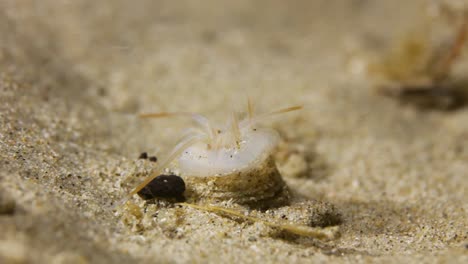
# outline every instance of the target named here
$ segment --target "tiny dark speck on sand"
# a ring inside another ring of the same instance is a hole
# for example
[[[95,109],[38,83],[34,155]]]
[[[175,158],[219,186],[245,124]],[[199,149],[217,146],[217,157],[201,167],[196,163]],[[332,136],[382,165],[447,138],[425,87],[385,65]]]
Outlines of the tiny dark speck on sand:
[[[2,197],[1,193],[0,195],[0,215],[12,215],[15,213],[16,205],[15,201],[12,199],[8,197]]]

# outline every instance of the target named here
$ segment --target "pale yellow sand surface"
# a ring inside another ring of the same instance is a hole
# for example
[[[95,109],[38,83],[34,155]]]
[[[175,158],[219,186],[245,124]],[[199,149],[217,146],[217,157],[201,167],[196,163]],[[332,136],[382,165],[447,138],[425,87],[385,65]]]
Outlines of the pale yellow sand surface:
[[[424,21],[423,1],[339,1],[190,1],[111,1],[1,0],[0,5],[0,263],[361,263],[384,262],[407,263],[468,263],[468,107],[449,112],[418,109],[379,95],[370,76],[363,74],[371,49],[385,45]],[[338,218],[339,236],[328,241],[279,235],[262,223],[250,223],[204,211],[162,203],[148,205],[136,196],[131,201],[134,209],[116,213],[111,207],[158,163],[137,159],[142,151],[162,158],[191,123],[184,119],[138,120],[137,113],[153,111],[195,111],[223,122],[232,109],[243,109],[247,95],[252,98],[260,113],[292,105],[305,105],[303,110],[276,118],[265,124],[278,130],[285,140],[285,147],[295,153],[282,168],[284,180],[295,194],[311,201],[310,210],[298,211],[291,207],[269,210],[264,217],[309,218],[316,224],[330,216]],[[461,58],[454,72],[466,72],[466,59]]]

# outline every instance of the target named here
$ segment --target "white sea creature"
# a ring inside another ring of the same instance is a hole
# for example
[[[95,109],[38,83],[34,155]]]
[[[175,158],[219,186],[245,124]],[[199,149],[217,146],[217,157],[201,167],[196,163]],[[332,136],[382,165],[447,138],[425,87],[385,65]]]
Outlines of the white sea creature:
[[[275,130],[263,127],[259,124],[267,118],[279,114],[301,109],[301,106],[290,107],[260,115],[255,115],[252,103],[248,99],[247,110],[242,116],[234,111],[224,126],[215,126],[205,117],[199,114],[185,112],[167,113],[141,114],[142,118],[155,118],[182,115],[190,116],[198,126],[189,129],[187,133],[172,150],[165,160],[163,160],[151,175],[129,193],[127,199],[137,193],[160,174],[165,168],[176,160],[178,164],[178,171],[187,184],[186,194],[189,199],[232,200],[242,203],[254,203],[280,197],[287,200],[289,196],[287,188],[276,167],[272,156],[280,138]]]

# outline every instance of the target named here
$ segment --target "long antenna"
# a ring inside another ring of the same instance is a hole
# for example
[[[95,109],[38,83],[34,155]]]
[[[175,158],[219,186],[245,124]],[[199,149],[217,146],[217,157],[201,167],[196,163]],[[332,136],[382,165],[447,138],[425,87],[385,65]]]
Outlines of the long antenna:
[[[265,115],[269,116],[279,114],[285,113],[293,111],[301,110],[304,107],[302,106],[294,106],[286,108],[285,108],[271,112]]]
[[[303,106],[292,106],[290,107],[289,107],[273,111],[268,113],[262,114],[258,116],[252,118],[241,122],[240,127],[250,126],[255,124],[255,123],[259,122],[263,119],[279,114],[281,114],[299,110],[303,109]]]
[[[190,136],[183,139],[174,147],[172,151],[168,156],[151,174],[151,175],[146,178],[136,187],[119,203],[116,205],[121,205],[126,203],[133,195],[137,193],[141,190],[153,180],[158,176],[159,176],[163,169],[168,165],[181,154],[182,154],[185,149],[191,146],[199,140],[200,140],[200,136]]]
[[[145,113],[137,115],[141,118],[163,118],[177,116],[184,116],[191,117],[197,124],[201,126],[210,137],[212,140],[215,136],[214,129],[211,124],[209,120],[204,116],[200,114],[196,113],[188,112],[160,112],[156,113]]]

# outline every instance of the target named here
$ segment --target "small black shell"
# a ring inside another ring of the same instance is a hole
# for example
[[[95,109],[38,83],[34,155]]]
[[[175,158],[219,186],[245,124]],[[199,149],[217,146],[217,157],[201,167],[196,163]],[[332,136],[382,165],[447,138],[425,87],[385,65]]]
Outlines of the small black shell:
[[[185,190],[185,183],[182,178],[176,175],[159,175],[148,184],[142,189],[137,193],[142,199],[147,200],[152,199],[157,197],[164,198],[175,198],[179,200],[183,199],[183,194]]]

